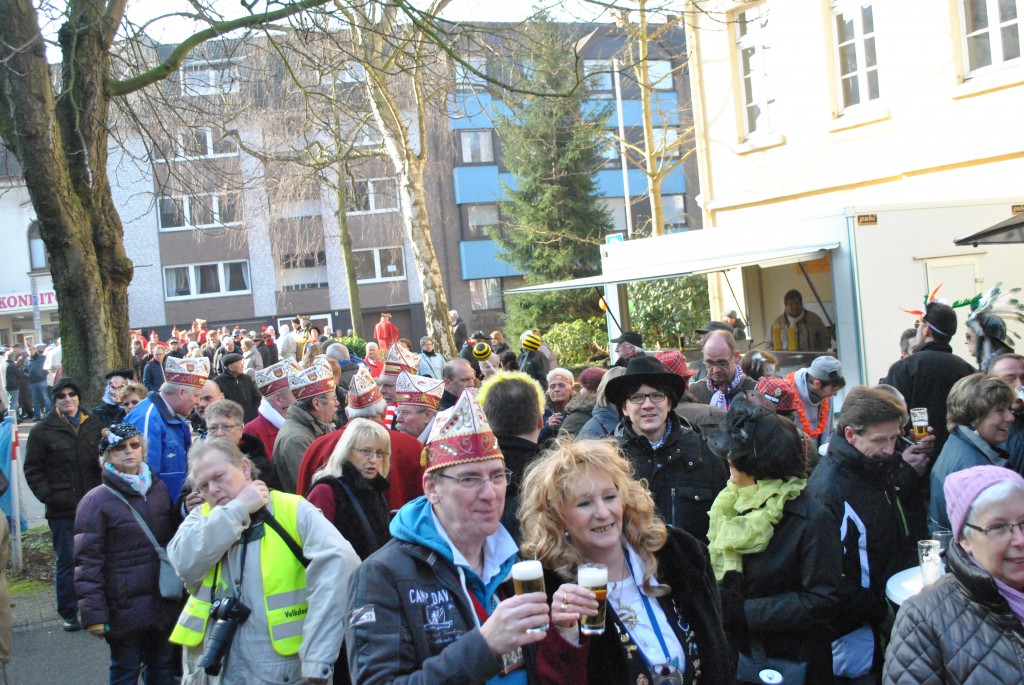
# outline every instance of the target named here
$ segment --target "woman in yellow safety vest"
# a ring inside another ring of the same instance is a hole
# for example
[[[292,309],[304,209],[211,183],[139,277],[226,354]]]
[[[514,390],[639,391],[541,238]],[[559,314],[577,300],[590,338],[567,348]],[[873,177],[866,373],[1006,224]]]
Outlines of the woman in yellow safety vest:
[[[349,543],[312,505],[295,495],[270,490],[257,478],[258,471],[230,440],[219,438],[197,443],[189,452],[190,481],[205,503],[192,509],[167,548],[172,562],[191,594],[172,634],[171,641],[185,646],[185,684],[207,682],[206,675],[219,675],[219,685],[254,683],[328,683],[342,640],[343,623],[340,619],[347,577],[361,562]]]

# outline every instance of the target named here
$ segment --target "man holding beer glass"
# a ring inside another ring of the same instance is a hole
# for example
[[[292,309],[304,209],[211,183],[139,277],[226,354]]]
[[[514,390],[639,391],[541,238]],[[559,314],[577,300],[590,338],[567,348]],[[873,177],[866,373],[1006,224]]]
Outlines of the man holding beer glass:
[[[555,447],[530,465],[521,488],[522,554],[538,559],[546,570],[546,588],[558,588],[551,594],[551,623],[556,630],[549,630],[537,651],[537,668],[542,684],[576,683],[584,672],[588,683],[733,683],[735,675],[721,623],[717,590],[706,547],[684,531],[666,526],[655,514],[654,502],[645,487],[631,477],[631,466],[608,441],[560,439]]]

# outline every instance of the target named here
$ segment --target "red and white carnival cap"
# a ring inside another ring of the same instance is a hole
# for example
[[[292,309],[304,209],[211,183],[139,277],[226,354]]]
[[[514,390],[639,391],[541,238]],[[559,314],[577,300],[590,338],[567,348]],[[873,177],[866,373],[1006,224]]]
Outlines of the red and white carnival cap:
[[[469,391],[464,391],[453,408],[436,417],[421,460],[421,464],[427,472],[459,464],[491,460],[496,458],[503,459],[497,440],[491,430],[483,410]]]
[[[404,370],[399,374],[396,384],[395,392],[398,405],[406,404],[423,407],[436,411],[440,403],[445,388],[444,382],[431,378],[412,374]]]
[[[309,368],[296,370],[289,375],[289,386],[297,400],[318,396],[334,389],[336,384],[335,378],[327,359],[323,354],[314,358],[313,362]]]
[[[263,397],[269,397],[289,387],[289,375],[300,372],[301,368],[293,357],[289,357],[270,366],[255,371],[255,384]]]
[[[347,398],[347,406],[353,409],[362,409],[384,400],[378,385],[365,365],[360,364],[350,383]]]
[[[210,367],[210,361],[207,357],[185,358],[166,356],[164,367],[164,380],[169,383],[186,386],[201,388],[209,377]]]
[[[420,361],[418,355],[416,355],[397,342],[391,344],[384,360],[384,367],[382,375],[397,377],[403,370],[413,374],[418,370]]]

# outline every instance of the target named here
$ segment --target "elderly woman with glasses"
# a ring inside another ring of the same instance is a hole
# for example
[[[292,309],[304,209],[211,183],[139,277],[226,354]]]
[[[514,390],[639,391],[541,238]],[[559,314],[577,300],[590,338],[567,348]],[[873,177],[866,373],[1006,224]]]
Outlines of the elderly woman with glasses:
[[[226,438],[238,446],[241,453],[255,465],[260,472],[262,480],[272,489],[280,489],[280,484],[272,463],[265,451],[262,440],[255,436],[244,433],[244,410],[240,404],[231,400],[223,399],[210,404],[204,412],[206,424],[206,439]]]
[[[1024,477],[999,466],[983,465],[956,472],[947,477],[943,485],[948,516],[955,537],[946,550],[946,563],[951,572],[906,601],[900,609],[886,654],[883,681],[886,685],[988,683],[1009,685],[1024,682],[1024,553]]]
[[[111,655],[109,678],[111,685],[137,684],[143,664],[145,685],[169,685],[173,682],[171,645],[167,642],[178,611],[178,601],[163,599],[159,589],[159,559],[153,544],[136,517],[141,518],[160,546],[166,546],[174,532],[171,516],[171,500],[163,480],[154,477],[147,464],[144,440],[136,426],[121,422],[105,429],[99,448],[99,460],[102,470],[102,484],[89,491],[79,504],[75,521],[75,588],[82,622],[91,634],[106,639]]]
[[[391,442],[387,430],[377,422],[357,417],[347,424],[325,466],[315,473],[307,499],[322,512],[349,541],[361,559],[365,559],[391,539],[388,527],[390,516],[385,494],[389,486],[387,479],[390,467]]]
[[[708,451],[700,429],[673,412],[685,392],[687,379],[677,374],[666,371],[662,363],[652,356],[631,358],[624,374],[608,382],[604,392],[608,403],[616,407],[621,421],[613,433],[634,468],[636,477],[647,481],[659,514],[666,522],[687,531],[699,540],[706,541],[708,528],[708,513],[715,497],[725,486],[728,474],[724,462]]]
[[[717,591],[707,548],[686,532],[666,525],[656,516],[654,502],[644,485],[631,477],[631,467],[610,441],[569,441],[566,437],[529,466],[522,487],[523,497],[519,512],[523,534],[522,554],[540,560],[546,571],[545,587],[551,595],[551,626],[536,655],[541,684],[550,685],[586,682],[594,685],[661,682],[685,684],[698,683],[728,684],[734,682],[734,666],[722,628]],[[607,606],[602,626],[581,626],[579,621],[599,615],[597,593],[577,582],[582,564],[600,564],[606,571]]]
[[[130,383],[121,388],[119,396],[119,401],[125,417],[129,413],[149,395],[146,387],[140,383]]]

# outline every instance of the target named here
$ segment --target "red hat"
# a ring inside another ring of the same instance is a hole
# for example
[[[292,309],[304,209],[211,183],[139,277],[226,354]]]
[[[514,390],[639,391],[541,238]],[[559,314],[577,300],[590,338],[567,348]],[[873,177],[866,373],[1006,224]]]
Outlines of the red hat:
[[[414,373],[419,369],[419,356],[411,352],[397,342],[391,344],[384,360],[384,369],[382,375],[397,376],[403,371]]]
[[[209,359],[205,357],[187,358],[180,359],[169,355],[165,358],[164,371],[165,382],[199,388],[202,388],[209,376],[210,366]]]
[[[406,371],[402,371],[397,378],[395,392],[398,405],[408,404],[427,408],[436,411],[439,405],[445,389],[444,382],[428,377],[414,375]]]
[[[661,361],[667,372],[674,373],[688,379],[693,376],[698,372],[690,370],[685,356],[680,350],[662,350],[654,353],[654,357]]]
[[[255,382],[259,391],[263,397],[269,397],[289,387],[289,376],[302,370],[293,358],[289,357],[265,368],[256,370],[255,375]]]
[[[347,405],[352,409],[361,409],[383,401],[384,399],[378,385],[365,365],[360,364],[350,383],[347,399]]]
[[[581,372],[578,379],[581,386],[591,392],[596,392],[601,380],[606,372],[606,370],[598,367],[588,367]]]
[[[757,381],[756,391],[761,394],[775,406],[776,411],[793,411],[797,409],[798,395],[795,387],[786,380],[769,376],[763,376]]]
[[[483,410],[469,391],[464,391],[453,408],[440,414],[436,417],[421,460],[421,466],[425,466],[425,473],[451,466],[466,463],[504,459]]]
[[[289,376],[289,385],[292,390],[296,400],[314,397],[325,393],[334,390],[336,384],[333,372],[325,356],[321,355],[316,357],[310,367],[293,372]]]

